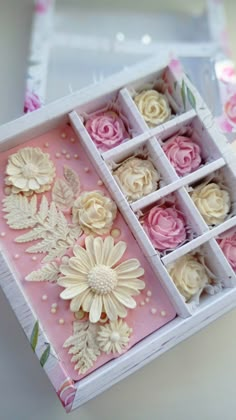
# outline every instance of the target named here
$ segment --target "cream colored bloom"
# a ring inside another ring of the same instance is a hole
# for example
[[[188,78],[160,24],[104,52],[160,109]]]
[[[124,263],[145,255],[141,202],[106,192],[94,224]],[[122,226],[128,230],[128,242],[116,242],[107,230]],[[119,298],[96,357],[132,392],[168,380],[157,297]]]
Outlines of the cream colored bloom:
[[[79,224],[86,234],[94,234],[101,235],[109,233],[109,232],[116,217],[117,212],[117,208],[115,202],[110,198],[104,195],[104,193],[100,191],[91,191],[82,193],[77,200],[76,200],[72,209],[73,219],[73,223],[79,223]]]
[[[170,118],[171,114],[171,109],[169,105],[168,101],[165,95],[158,92],[158,91],[152,89],[150,90],[145,90],[140,93],[134,97],[134,101],[147,124],[151,127],[154,127],[158,125],[163,123]]]
[[[70,258],[68,264],[61,265],[60,270],[64,276],[58,280],[58,284],[66,289],[60,295],[62,299],[71,300],[70,308],[72,312],[76,312],[81,309],[89,313],[90,322],[97,323],[104,311],[109,319],[113,321],[119,317],[123,318],[128,314],[126,308],[133,309],[136,307],[136,302],[132,296],[138,295],[140,290],[145,287],[145,283],[138,278],[144,275],[144,270],[140,266],[140,262],[136,259],[131,259],[124,261],[118,265],[117,264],[123,256],[127,247],[126,243],[121,241],[114,245],[114,240],[110,235],[104,239],[98,237],[88,236],[85,240],[85,248],[77,245],[73,248],[74,257]]]
[[[188,302],[192,297],[200,295],[205,286],[211,282],[211,280],[205,267],[199,260],[197,256],[191,254],[187,254],[180,258],[175,262],[171,264],[168,270],[170,275],[172,279],[179,291],[184,297]]]
[[[134,157],[132,157],[120,165],[114,172],[114,176],[117,180],[121,187],[125,195],[129,201],[134,201],[139,199],[153,192],[158,189],[159,185],[160,176],[158,172],[150,160],[146,160]]]
[[[194,188],[194,190],[191,194],[191,197],[202,216],[208,225],[218,225],[223,222],[226,218],[230,210],[231,204],[230,196],[228,192],[215,183],[210,183],[206,185],[202,184]]]
[[[126,347],[128,346],[130,337],[132,330],[125,322],[120,319],[119,320],[105,324],[104,326],[100,326],[97,336],[97,341],[101,350],[108,354],[113,353],[117,353],[121,354]]]
[[[7,186],[11,186],[12,193],[17,193],[21,192],[30,195],[34,193],[41,193],[50,189],[52,183],[55,176],[55,168],[53,163],[50,159],[49,154],[43,153],[40,148],[30,147],[26,147],[21,149],[16,153],[9,156],[6,172],[7,176],[5,181]]]

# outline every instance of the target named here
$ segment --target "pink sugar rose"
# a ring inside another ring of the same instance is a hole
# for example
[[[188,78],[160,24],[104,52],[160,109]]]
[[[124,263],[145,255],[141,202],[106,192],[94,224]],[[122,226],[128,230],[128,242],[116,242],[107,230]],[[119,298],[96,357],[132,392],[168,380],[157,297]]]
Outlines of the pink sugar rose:
[[[122,143],[125,139],[129,138],[129,134],[128,134],[123,121],[120,116],[116,113],[112,111],[105,112],[100,112],[94,115],[87,120],[85,126],[90,136],[98,148],[102,151],[106,151]]]
[[[145,218],[143,225],[144,229],[148,235],[154,247],[159,251],[163,251],[169,249],[174,249],[186,240],[186,222],[182,213],[174,208],[170,207],[164,208],[165,207],[154,206],[149,212]]]
[[[33,92],[28,89],[26,93],[26,95],[24,105],[24,113],[32,112],[32,111],[36,110],[41,107],[41,103],[39,97]]]
[[[234,270],[235,272],[236,270],[236,232],[235,232],[230,236],[223,237],[218,239],[218,242],[225,256],[230,264]]]
[[[201,151],[199,146],[190,138],[183,136],[174,136],[164,143],[163,149],[171,163],[174,168],[179,176],[183,176],[188,174],[196,170],[200,165],[202,160],[201,157]]]

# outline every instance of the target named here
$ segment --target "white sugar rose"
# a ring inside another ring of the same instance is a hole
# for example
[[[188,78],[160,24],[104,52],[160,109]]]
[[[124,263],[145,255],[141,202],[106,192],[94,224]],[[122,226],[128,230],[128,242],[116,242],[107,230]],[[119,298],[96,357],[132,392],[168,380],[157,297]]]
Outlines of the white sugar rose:
[[[202,216],[208,225],[218,225],[223,222],[226,218],[230,210],[231,204],[230,196],[228,192],[215,183],[210,183],[206,185],[202,184],[194,188],[194,190],[191,194],[191,197]]]
[[[180,258],[174,263],[169,267],[169,273],[172,279],[179,291],[188,302],[192,297],[200,295],[205,286],[210,283],[211,280],[204,265],[198,260],[197,256],[187,254]]]
[[[154,127],[158,125],[163,123],[169,119],[171,115],[171,109],[169,105],[168,101],[165,95],[158,92],[158,91],[152,89],[150,90],[145,90],[140,93],[134,97],[134,101],[139,110],[149,127]]]
[[[113,200],[106,196],[100,191],[91,191],[82,193],[77,200],[76,200],[72,209],[73,223],[78,223],[86,234],[94,234],[101,235],[109,233],[117,213],[117,209],[116,205]]]
[[[159,184],[160,176],[151,161],[133,157],[129,159],[119,166],[114,172],[114,176],[117,180],[121,187],[125,195],[129,201],[134,201],[139,199],[153,192],[158,188]]]

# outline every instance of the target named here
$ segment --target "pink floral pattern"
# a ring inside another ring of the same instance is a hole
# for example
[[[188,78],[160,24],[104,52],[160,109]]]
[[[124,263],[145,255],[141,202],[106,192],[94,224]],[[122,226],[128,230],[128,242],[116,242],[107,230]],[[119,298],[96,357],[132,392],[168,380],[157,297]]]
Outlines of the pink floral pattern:
[[[26,95],[24,105],[24,113],[26,113],[31,112],[40,108],[41,107],[41,103],[39,98],[38,95],[28,89],[26,93]]]
[[[72,380],[69,378],[67,378],[61,385],[57,392],[57,394],[63,406],[66,410],[67,414],[68,413],[71,411],[74,399],[76,394],[76,389],[73,380]]]
[[[226,117],[230,124],[235,127],[236,125],[236,93],[235,93],[228,99],[224,106],[224,109]]]

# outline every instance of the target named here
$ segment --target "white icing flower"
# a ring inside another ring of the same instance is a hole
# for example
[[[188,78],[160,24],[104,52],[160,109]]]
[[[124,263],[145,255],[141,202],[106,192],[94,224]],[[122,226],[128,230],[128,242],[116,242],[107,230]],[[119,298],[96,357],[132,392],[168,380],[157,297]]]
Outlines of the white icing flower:
[[[197,256],[191,254],[187,254],[180,258],[175,262],[171,264],[168,270],[170,275],[172,279],[179,291],[184,297],[188,301],[195,296],[199,296],[206,285],[210,283],[211,279],[205,267],[199,260]]]
[[[13,154],[9,157],[6,172],[7,176],[5,180],[6,185],[11,186],[12,193],[19,193],[21,192],[27,195],[30,195],[34,193],[41,193],[50,189],[52,183],[55,176],[55,168],[53,163],[50,159],[49,154],[43,153],[40,148],[30,147],[26,147],[19,150],[18,152]]]
[[[73,223],[79,223],[79,224],[86,234],[94,234],[101,235],[109,233],[117,214],[117,208],[115,202],[110,198],[104,195],[104,193],[100,191],[91,191],[82,193],[79,197],[74,203],[72,210],[73,218]]]
[[[153,192],[158,189],[158,183],[160,179],[160,176],[150,160],[146,160],[134,157],[127,160],[118,167],[114,172],[114,176],[117,180],[121,187],[125,195],[129,201],[134,201],[139,199]]]
[[[228,192],[215,183],[210,183],[206,185],[202,184],[194,188],[193,192],[191,193],[191,197],[202,216],[208,225],[218,225],[223,222],[226,218],[230,210],[231,204],[230,196]]]
[[[138,278],[144,275],[144,271],[137,259],[131,259],[124,261],[118,265],[117,264],[123,256],[127,247],[126,243],[121,241],[114,245],[114,240],[110,235],[104,239],[98,237],[88,236],[85,240],[85,248],[76,245],[73,250],[74,256],[69,260],[68,264],[61,264],[60,271],[65,276],[58,279],[58,284],[66,289],[60,295],[62,299],[71,300],[70,308],[72,312],[76,312],[81,309],[89,313],[89,318],[90,322],[95,323],[99,321],[103,312],[107,314],[108,319],[114,321],[119,317],[124,318],[127,314],[126,308],[133,309],[136,307],[136,302],[132,296],[138,295],[140,290],[144,288],[146,284]]]
[[[169,105],[168,101],[165,95],[158,92],[158,91],[152,89],[150,90],[145,90],[140,93],[134,97],[134,101],[144,119],[150,127],[154,127],[158,125],[163,123],[170,118],[171,114],[171,109]]]
[[[128,346],[130,337],[132,330],[125,322],[120,319],[119,320],[105,324],[104,326],[100,326],[100,328],[97,335],[97,339],[100,349],[107,354],[113,353],[117,353],[121,354],[126,347]]]

